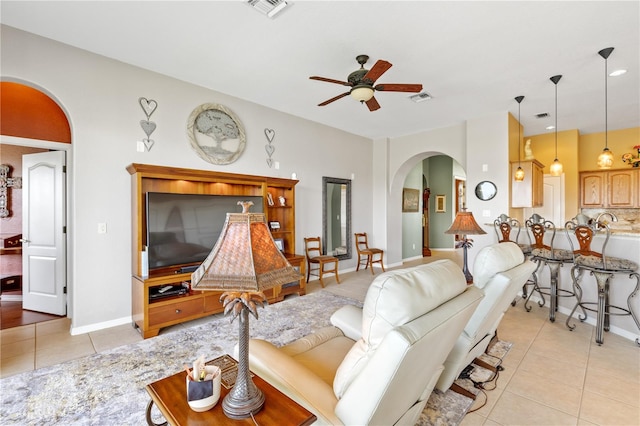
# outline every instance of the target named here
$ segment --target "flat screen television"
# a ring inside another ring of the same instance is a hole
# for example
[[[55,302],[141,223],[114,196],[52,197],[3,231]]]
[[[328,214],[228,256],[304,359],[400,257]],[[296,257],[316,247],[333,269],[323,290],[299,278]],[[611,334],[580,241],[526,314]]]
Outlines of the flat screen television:
[[[218,239],[225,221],[227,213],[233,212],[237,213],[242,211],[241,206],[237,205],[237,201],[251,201],[255,204],[251,208],[251,212],[263,212],[263,201],[261,196],[238,196],[149,192],[146,195],[146,228],[147,254],[149,270],[172,267],[197,266],[206,258]]]

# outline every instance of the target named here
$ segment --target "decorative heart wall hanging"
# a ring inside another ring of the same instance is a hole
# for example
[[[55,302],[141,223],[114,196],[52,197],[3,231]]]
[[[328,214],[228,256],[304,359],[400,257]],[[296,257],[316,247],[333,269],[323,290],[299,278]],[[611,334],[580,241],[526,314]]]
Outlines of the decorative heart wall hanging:
[[[143,97],[139,97],[139,103],[145,114],[148,120],[153,113],[157,109],[158,105],[156,101],[154,100],[149,100]]]
[[[156,124],[153,122],[145,120],[140,120],[140,124],[143,130],[148,137],[151,135],[156,128]]]
[[[153,146],[155,142],[149,138],[151,134],[155,131],[156,127],[156,123],[150,120],[151,115],[155,112],[158,106],[157,101],[150,99],[140,97],[138,101],[140,106],[145,114],[146,116],[146,120],[140,120],[140,125],[147,137],[142,140],[144,148],[149,152]]]
[[[268,143],[265,147],[268,157],[266,161],[269,167],[271,168],[273,164],[273,159],[271,158],[275,150],[275,148],[272,144],[273,140],[275,136],[275,131],[272,129],[265,128],[264,133],[267,139]]]

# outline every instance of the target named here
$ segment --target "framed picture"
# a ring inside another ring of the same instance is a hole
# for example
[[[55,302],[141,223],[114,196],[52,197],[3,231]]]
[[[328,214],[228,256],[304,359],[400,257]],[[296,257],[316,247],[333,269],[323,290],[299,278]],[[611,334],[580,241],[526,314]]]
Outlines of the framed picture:
[[[442,213],[446,212],[446,195],[436,195],[435,204],[435,212],[438,213]]]
[[[277,221],[270,221],[269,224],[269,226],[272,231],[281,229],[280,228],[280,223]]]
[[[281,252],[284,252],[284,240],[280,238],[276,238],[278,239],[274,239],[276,245]]]
[[[402,212],[419,212],[419,203],[420,191],[416,189],[405,188],[403,189],[402,206]]]

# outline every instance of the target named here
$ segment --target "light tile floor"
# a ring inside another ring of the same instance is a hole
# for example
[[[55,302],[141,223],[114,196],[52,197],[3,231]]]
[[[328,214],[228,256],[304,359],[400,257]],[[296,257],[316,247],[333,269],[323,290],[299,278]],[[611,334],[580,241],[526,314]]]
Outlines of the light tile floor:
[[[472,408],[477,410],[466,415],[461,425],[640,425],[640,349],[634,342],[610,333],[605,334],[605,342],[601,347],[594,343],[594,327],[580,322],[573,333],[565,328],[563,315],[559,314],[554,324],[548,320],[548,309],[534,306],[531,312],[525,312],[521,302],[508,310],[499,327],[499,338],[514,343],[503,364],[505,369],[499,376],[496,389],[486,392],[487,399],[481,394]],[[51,365],[141,340],[141,336],[129,324],[77,336],[69,335],[70,322],[67,318],[0,331],[0,378]],[[370,271],[362,271],[341,274],[341,285],[330,276],[325,280],[327,290],[352,297],[362,298],[372,278]],[[308,292],[319,291],[319,281],[313,281],[307,286]],[[452,256],[446,252],[426,260]],[[404,266],[411,266],[422,261],[413,261]],[[175,327],[187,327],[192,324],[186,323]]]

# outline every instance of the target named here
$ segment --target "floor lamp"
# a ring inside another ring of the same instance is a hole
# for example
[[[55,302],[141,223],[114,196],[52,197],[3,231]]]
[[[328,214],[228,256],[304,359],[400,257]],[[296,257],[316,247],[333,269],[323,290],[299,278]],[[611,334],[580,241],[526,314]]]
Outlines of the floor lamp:
[[[239,315],[239,344],[238,369],[236,381],[232,389],[223,400],[222,407],[226,416],[235,419],[247,418],[261,410],[265,402],[264,394],[253,382],[250,374],[248,357],[249,339],[249,313],[258,318],[257,305],[262,305],[266,298],[263,291],[278,286],[299,280],[301,276],[290,264],[276,245],[267,226],[264,213],[248,213],[251,202],[237,202],[243,206],[243,213],[228,213],[219,238],[208,257],[192,275],[192,288],[196,290],[223,291],[220,299],[223,304],[225,315],[230,314],[232,323]]]
[[[473,240],[467,238],[467,235],[474,235],[487,234],[476,222],[471,212],[467,212],[466,208],[462,208],[457,214],[452,225],[444,234],[455,234],[462,235],[462,238],[460,242],[456,244],[456,248],[463,247],[463,272],[466,278],[466,282],[469,284],[473,283],[473,277],[469,271],[467,264],[467,249],[472,246]]]

